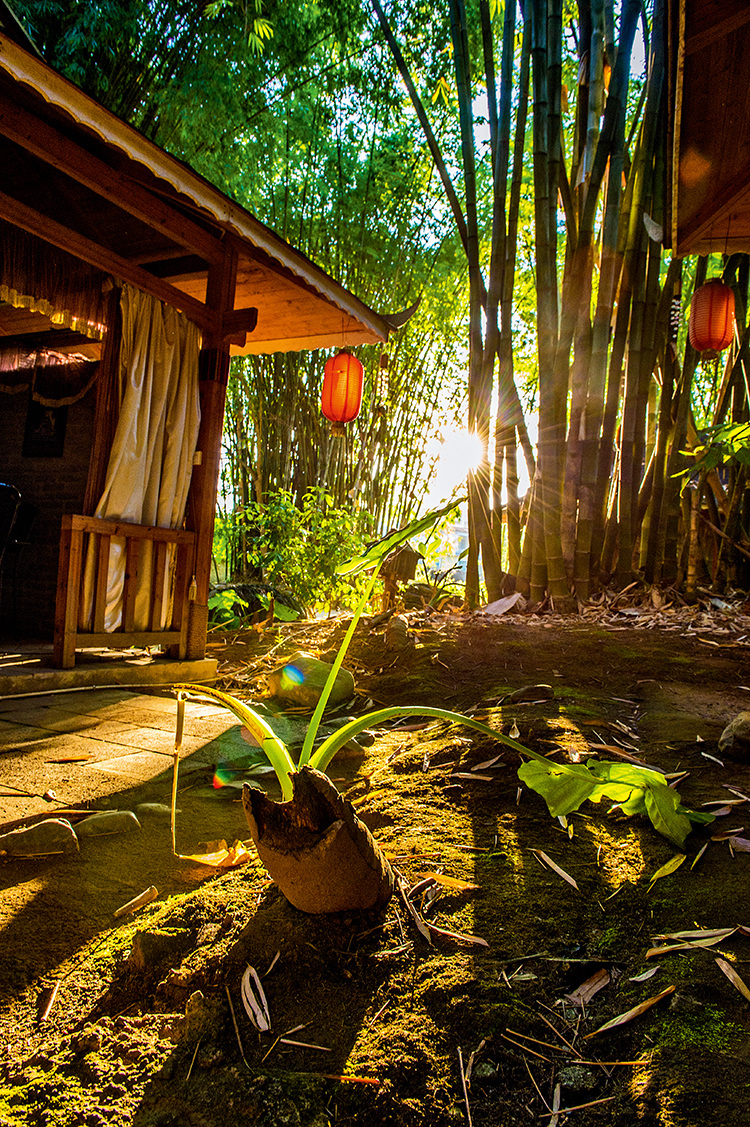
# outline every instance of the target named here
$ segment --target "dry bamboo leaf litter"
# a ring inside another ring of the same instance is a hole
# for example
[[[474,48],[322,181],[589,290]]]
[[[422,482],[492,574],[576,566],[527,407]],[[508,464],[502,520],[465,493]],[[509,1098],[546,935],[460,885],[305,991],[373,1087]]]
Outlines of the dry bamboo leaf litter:
[[[642,1015],[664,998],[674,992],[676,987],[670,984],[665,990],[612,1019],[594,1031],[585,1035],[586,1039],[626,1024]]]
[[[750,989],[744,981],[727,960],[717,957],[715,961],[717,965],[746,1000],[750,1001]]]
[[[578,885],[574,878],[552,860],[545,851],[538,849],[531,849],[532,854],[545,863],[551,869],[564,880],[578,891]]]

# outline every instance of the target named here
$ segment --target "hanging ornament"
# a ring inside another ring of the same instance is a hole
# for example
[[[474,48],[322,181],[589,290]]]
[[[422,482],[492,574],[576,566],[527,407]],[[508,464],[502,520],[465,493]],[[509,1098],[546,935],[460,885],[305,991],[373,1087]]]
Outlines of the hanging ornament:
[[[325,365],[321,404],[322,413],[332,423],[330,434],[340,436],[344,434],[344,425],[357,417],[361,408],[363,386],[364,370],[360,361],[347,350],[343,350],[327,360]]]
[[[689,337],[691,345],[699,352],[711,358],[730,345],[733,339],[735,326],[735,299],[732,289],[716,277],[698,288],[692,297],[689,324]]]

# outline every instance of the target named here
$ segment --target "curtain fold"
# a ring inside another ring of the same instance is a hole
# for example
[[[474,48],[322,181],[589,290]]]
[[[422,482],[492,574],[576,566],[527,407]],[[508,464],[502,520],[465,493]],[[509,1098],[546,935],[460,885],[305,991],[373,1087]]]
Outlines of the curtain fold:
[[[120,412],[107,468],[104,490],[94,513],[97,517],[165,528],[180,528],[183,522],[200,422],[198,359],[201,337],[199,328],[173,308],[128,285],[123,285],[120,299],[122,331],[118,372]],[[120,626],[125,563],[124,541],[114,538],[111,546],[105,624],[107,632]],[[149,624],[152,564],[151,544],[144,546],[141,553],[136,603],[135,630],[146,630]],[[84,589],[84,606],[89,607],[93,596],[93,559],[89,551]],[[165,582],[163,626],[171,609],[171,559]]]

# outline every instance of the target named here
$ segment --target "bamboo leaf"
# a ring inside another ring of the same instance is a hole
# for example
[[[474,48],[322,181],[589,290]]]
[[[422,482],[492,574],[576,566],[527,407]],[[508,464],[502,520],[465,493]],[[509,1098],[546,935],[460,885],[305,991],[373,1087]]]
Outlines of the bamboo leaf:
[[[564,996],[572,1005],[585,1006],[600,990],[604,988],[610,983],[611,979],[610,973],[606,969],[602,968],[597,971],[574,991],[570,994]],[[648,975],[653,972],[647,972]]]
[[[714,960],[722,971],[746,1000],[750,1001],[750,989],[744,981],[727,961],[718,957]]]
[[[672,874],[681,866],[686,859],[686,854],[680,854],[673,857],[663,865],[651,876],[649,885],[648,892],[657,880]]]
[[[447,888],[461,891],[478,890],[480,886],[470,882],[438,873],[431,872],[417,874],[422,879],[430,879],[442,885]]]
[[[548,866],[563,879],[578,891],[578,886],[575,880],[564,870],[553,861],[543,850],[537,849],[532,849],[532,852],[544,861]]]
[[[657,995],[650,998],[606,1023],[593,1032],[586,1035],[586,1039],[625,1024],[640,1016],[662,999],[675,991],[675,986],[671,985]]]

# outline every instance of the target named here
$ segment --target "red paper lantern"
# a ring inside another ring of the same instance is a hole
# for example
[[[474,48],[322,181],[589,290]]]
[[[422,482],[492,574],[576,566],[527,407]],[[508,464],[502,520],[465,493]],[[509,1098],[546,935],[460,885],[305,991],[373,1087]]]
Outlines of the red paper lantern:
[[[704,284],[694,293],[691,303],[689,326],[689,337],[691,345],[699,352],[716,354],[730,345],[733,339],[735,324],[735,300],[733,290],[718,278]]]
[[[325,364],[321,406],[323,414],[332,422],[331,435],[344,435],[344,425],[357,417],[361,408],[363,386],[364,370],[360,361],[347,350],[343,350],[327,360]]]

